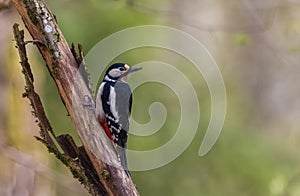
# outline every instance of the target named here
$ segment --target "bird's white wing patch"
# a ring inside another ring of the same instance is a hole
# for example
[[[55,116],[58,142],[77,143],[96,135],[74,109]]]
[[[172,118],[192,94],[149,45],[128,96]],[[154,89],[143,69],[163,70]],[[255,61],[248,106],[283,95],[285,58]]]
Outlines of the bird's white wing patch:
[[[110,102],[110,109],[117,122],[119,121],[119,116],[116,105],[116,95],[115,88],[111,86],[110,89],[109,104]]]

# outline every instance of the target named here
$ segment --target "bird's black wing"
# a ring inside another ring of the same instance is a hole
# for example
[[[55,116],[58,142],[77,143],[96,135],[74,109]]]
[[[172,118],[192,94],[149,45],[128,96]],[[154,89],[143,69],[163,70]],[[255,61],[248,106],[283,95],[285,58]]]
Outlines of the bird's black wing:
[[[119,122],[119,115],[115,108],[116,108],[116,97],[115,99],[116,93],[114,89],[114,83],[110,82],[106,82],[104,85],[102,95],[101,95],[103,111],[105,115],[105,118],[111,134],[112,138],[115,143],[119,144],[120,133],[122,129],[121,125]]]
[[[106,82],[103,88],[102,97],[101,95],[102,101],[102,105],[106,120],[111,133],[115,143],[122,147],[126,147],[127,140],[129,128],[130,112],[131,112],[132,100],[131,90],[130,86],[126,83],[121,81],[118,81],[114,83],[110,82]]]

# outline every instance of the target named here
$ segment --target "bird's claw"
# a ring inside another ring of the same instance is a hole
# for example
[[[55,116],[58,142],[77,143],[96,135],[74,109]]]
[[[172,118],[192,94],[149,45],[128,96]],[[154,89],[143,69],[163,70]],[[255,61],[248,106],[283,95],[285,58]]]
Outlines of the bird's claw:
[[[83,106],[89,108],[87,109],[92,109],[93,104],[92,103],[92,99],[89,95],[85,95],[84,97],[84,101]]]

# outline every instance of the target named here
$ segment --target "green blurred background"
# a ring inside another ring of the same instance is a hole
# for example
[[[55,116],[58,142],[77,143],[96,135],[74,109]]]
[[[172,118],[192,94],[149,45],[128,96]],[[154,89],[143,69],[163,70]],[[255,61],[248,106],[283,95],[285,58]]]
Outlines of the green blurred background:
[[[300,107],[299,99],[300,85],[299,77],[300,71],[300,3],[296,1],[286,1],[272,0],[254,1],[246,0],[212,1],[196,0],[182,1],[168,0],[164,1],[106,0],[72,1],[46,1],[56,17],[63,33],[69,43],[82,44],[86,54],[96,44],[104,38],[119,30],[139,25],[165,25],[183,30],[195,37],[208,49],[216,61],[223,76],[227,92],[227,113],[225,123],[221,134],[215,145],[209,153],[203,157],[198,157],[198,151],[210,119],[210,95],[205,82],[198,71],[188,60],[173,52],[157,48],[143,48],[131,50],[117,57],[113,62],[120,61],[133,65],[150,60],[161,61],[171,64],[187,76],[197,92],[201,114],[200,122],[196,136],[185,152],[172,162],[163,167],[149,171],[132,172],[132,177],[141,195],[210,195],[214,196],[233,195],[300,195],[300,172],[298,152],[300,141],[300,131],[299,127]],[[24,80],[12,37],[12,26],[14,22],[22,23],[13,6],[7,6],[6,1],[0,1],[0,148],[0,195],[88,195],[65,167],[47,152],[46,148],[36,141],[33,136],[38,134],[38,129],[30,112],[29,100],[22,99]],[[138,122],[145,123],[150,120],[148,109],[152,102],[158,101],[164,104],[168,112],[167,120],[160,131],[149,137],[130,136],[128,148],[141,150],[154,148],[163,145],[175,134],[180,116],[180,107],[178,99],[171,89],[157,83],[147,83],[137,88],[134,92],[133,118]],[[61,102],[54,84],[41,57],[35,47],[28,45],[30,62],[32,66],[36,88],[42,99],[48,116],[57,134],[68,133],[76,137],[73,127]],[[27,33],[27,40],[31,39]]]

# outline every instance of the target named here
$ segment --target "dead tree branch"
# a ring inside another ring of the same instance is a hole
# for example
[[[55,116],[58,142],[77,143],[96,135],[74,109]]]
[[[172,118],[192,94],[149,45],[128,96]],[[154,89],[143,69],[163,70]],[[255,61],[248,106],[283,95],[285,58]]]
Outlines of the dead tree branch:
[[[33,83],[34,81],[33,75],[31,71],[30,65],[27,57],[24,39],[24,30],[20,31],[16,23],[13,28],[14,32],[15,39],[19,54],[20,58],[20,63],[22,67],[22,72],[24,75],[26,83],[25,89],[25,93],[23,93],[23,97],[27,97],[30,101],[31,105],[33,109],[32,113],[37,120],[38,125],[40,128],[40,135],[38,138],[36,135],[36,139],[44,144],[48,148],[49,152],[55,154],[56,157],[71,170],[75,178],[79,180],[92,195],[105,195],[106,191],[100,182],[98,175],[92,175],[96,173],[93,166],[92,166],[88,157],[82,154],[86,154],[85,150],[79,153],[80,146],[79,149],[75,144],[71,136],[67,135],[63,135],[56,137],[48,119],[46,115],[42,104],[39,95],[35,91]],[[57,141],[64,152],[64,154],[61,153],[52,138]]]
[[[106,136],[102,128],[97,121],[95,114],[95,107],[89,84],[86,79],[86,74],[82,74],[82,63],[78,64],[84,60],[81,53],[78,58],[75,57],[67,43],[57,24],[55,17],[48,8],[43,0],[26,0],[22,1],[16,0],[12,1],[21,16],[26,27],[30,33],[46,63],[48,70],[56,84],[62,100],[69,114],[84,147],[77,147],[70,136],[66,135],[56,137],[46,116],[38,96],[34,91],[33,78],[27,58],[26,53],[25,43],[23,39],[23,32],[18,30],[17,24],[13,27],[17,44],[26,81],[26,91],[24,95],[29,98],[33,107],[35,116],[38,118],[42,136],[38,139],[43,142],[60,160],[70,168],[74,175],[82,174],[79,178],[93,195],[139,195],[131,179],[127,177],[118,160],[110,141]],[[52,139],[55,138],[64,151],[64,154],[60,153]]]

